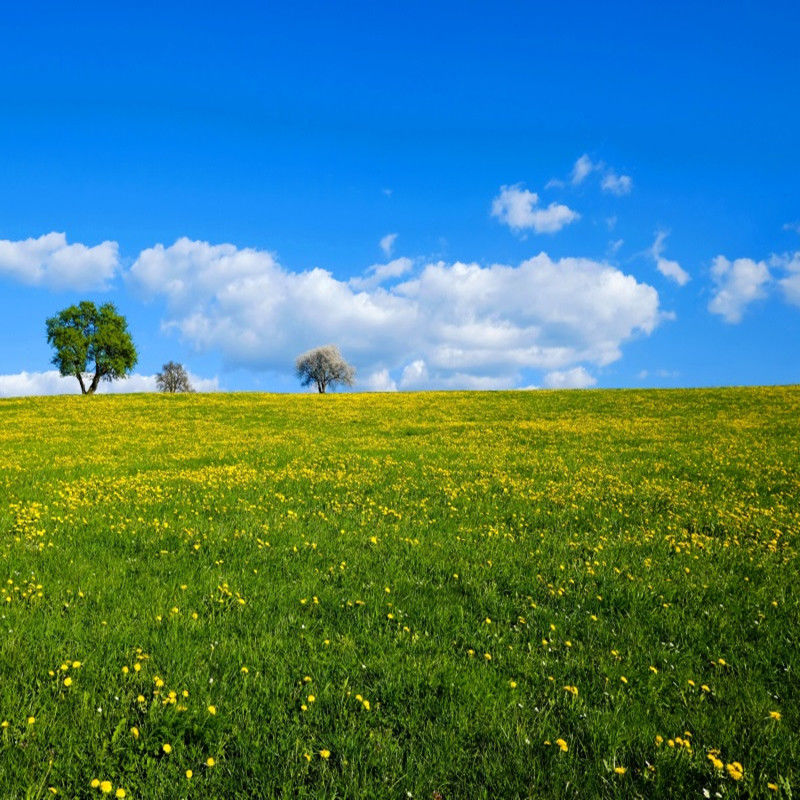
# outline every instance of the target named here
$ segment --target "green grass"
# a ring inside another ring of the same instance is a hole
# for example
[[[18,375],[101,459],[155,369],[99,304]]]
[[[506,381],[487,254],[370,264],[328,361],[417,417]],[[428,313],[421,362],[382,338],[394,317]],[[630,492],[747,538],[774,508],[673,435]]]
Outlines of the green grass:
[[[790,797],[800,778],[800,569],[800,388],[309,396],[227,395],[44,398],[0,401],[0,721],[0,797],[102,797],[93,778],[136,798],[573,798]]]

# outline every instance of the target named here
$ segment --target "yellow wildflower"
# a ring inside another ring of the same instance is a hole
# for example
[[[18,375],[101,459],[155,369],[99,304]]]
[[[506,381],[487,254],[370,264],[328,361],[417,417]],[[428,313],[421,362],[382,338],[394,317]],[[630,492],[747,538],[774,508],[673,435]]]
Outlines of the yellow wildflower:
[[[728,773],[733,780],[738,781],[742,779],[743,775],[743,768],[741,763],[735,761],[726,765],[726,769]]]

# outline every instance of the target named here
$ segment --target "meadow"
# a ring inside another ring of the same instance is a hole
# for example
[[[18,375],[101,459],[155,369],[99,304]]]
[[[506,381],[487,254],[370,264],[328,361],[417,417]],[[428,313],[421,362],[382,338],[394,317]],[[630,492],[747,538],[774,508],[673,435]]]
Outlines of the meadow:
[[[98,396],[0,400],[0,798],[564,798],[789,797],[800,788],[800,387],[713,390],[301,395]]]

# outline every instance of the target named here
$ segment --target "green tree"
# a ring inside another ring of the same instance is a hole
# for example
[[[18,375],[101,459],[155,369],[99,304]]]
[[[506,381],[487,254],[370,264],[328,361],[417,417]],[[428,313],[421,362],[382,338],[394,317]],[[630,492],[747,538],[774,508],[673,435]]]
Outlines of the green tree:
[[[70,306],[46,321],[47,339],[56,351],[51,363],[58,367],[61,375],[77,377],[83,394],[93,394],[97,389],[101,379],[109,381],[125,377],[137,362],[137,352],[127,328],[127,322],[111,303],[104,304],[98,309],[92,302],[82,301],[76,306]],[[86,381],[92,373],[91,380],[87,388]]]

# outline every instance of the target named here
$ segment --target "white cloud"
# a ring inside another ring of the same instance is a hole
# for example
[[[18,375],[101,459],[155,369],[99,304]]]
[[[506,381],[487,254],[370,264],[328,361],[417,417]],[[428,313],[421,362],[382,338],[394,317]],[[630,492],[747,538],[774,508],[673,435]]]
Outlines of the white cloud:
[[[493,201],[491,214],[513,230],[517,231],[532,229],[537,233],[554,233],[580,218],[579,214],[565,205],[553,202],[545,208],[538,207],[539,198],[537,194],[523,188],[521,184],[510,186],[502,186],[499,194]]]
[[[792,253],[788,253],[781,255],[773,255],[770,261],[770,265],[781,269],[787,274],[782,278],[778,280],[778,284],[787,302],[793,305],[800,306],[800,251]]]
[[[13,241],[0,239],[0,276],[6,276],[26,285],[44,287],[56,290],[68,289],[73,290],[105,289],[119,268],[118,246],[117,242],[107,241],[92,247],[79,243],[68,244],[64,233],[52,232],[39,237]]]
[[[594,161],[585,153],[576,160],[571,171],[569,181],[572,186],[577,186],[582,184],[588,176],[595,172],[603,172],[600,184],[602,191],[619,196],[627,195],[633,190],[633,181],[631,176],[618,173],[603,161]],[[562,188],[566,186],[565,182],[559,179],[552,179],[547,183],[545,188]]]
[[[374,288],[381,284],[404,275],[411,271],[413,267],[413,259],[402,257],[393,260],[385,264],[376,264],[369,267],[362,276],[355,277],[350,279],[349,284],[353,288],[366,290]]]
[[[419,359],[404,367],[399,386],[403,390],[417,391],[429,389],[440,390],[479,390],[483,391],[509,389],[515,386],[518,376],[514,373],[494,375],[477,375],[466,372],[459,372],[447,373],[440,370],[431,375],[424,360]]]
[[[632,178],[627,175],[617,175],[613,170],[609,170],[604,176],[601,181],[601,187],[603,191],[618,196],[628,195],[632,190],[633,185]]]
[[[609,255],[614,256],[620,250],[624,243],[624,239],[620,238],[620,239],[609,241],[608,247],[608,251]]]
[[[586,388],[596,384],[596,379],[588,373],[586,369],[580,365],[571,369],[563,371],[552,371],[547,373],[544,378],[544,384],[547,388],[566,389]]]
[[[782,226],[784,231],[793,231],[800,234],[800,221],[795,221],[797,222],[792,222],[786,223]]]
[[[398,233],[390,233],[381,238],[379,243],[380,247],[388,259],[391,256],[395,242],[398,236]]]
[[[388,369],[384,368],[371,373],[366,380],[361,383],[361,387],[371,392],[396,392],[398,389],[396,382],[391,378]]]
[[[736,259],[732,262],[720,254],[713,260],[711,272],[715,286],[713,295],[708,307],[711,313],[720,314],[728,323],[737,323],[741,321],[744,310],[752,302],[766,296],[766,288],[771,278],[766,262],[743,258]]]
[[[523,369],[565,370],[579,363],[604,365],[619,359],[624,341],[651,333],[664,318],[656,289],[605,263],[571,257],[555,261],[543,253],[516,266],[437,262],[426,264],[416,276],[397,285],[359,288],[322,269],[294,273],[280,266],[272,253],[183,239],[168,247],[158,245],[142,252],[130,271],[128,279],[146,295],[163,297],[166,303],[165,329],[174,330],[199,350],[219,350],[229,365],[288,372],[297,353],[326,342],[335,342],[363,376],[386,371],[400,388],[484,386],[493,388],[515,386]]]
[[[667,231],[659,231],[651,248],[650,253],[655,262],[657,268],[660,273],[674,281],[680,286],[684,286],[690,279],[689,275],[680,265],[677,261],[667,259],[662,256],[665,249],[664,243],[668,235]]]
[[[655,377],[659,378],[672,379],[678,378],[680,374],[678,371],[672,370],[659,369],[651,371],[652,370],[642,369],[637,375],[638,378],[643,380],[649,378]]]
[[[47,395],[80,394],[80,389],[77,378],[61,376],[57,369],[41,372],[25,372],[0,375],[0,397]],[[115,393],[157,392],[156,376],[134,373],[127,378],[109,382],[102,381],[97,389],[98,394]],[[189,373],[190,384],[199,392],[212,392],[220,390],[218,378],[207,379]]]
[[[587,154],[583,154],[576,161],[573,167],[570,180],[573,185],[580,185],[591,172],[602,168],[602,162],[598,163],[594,163]]]

